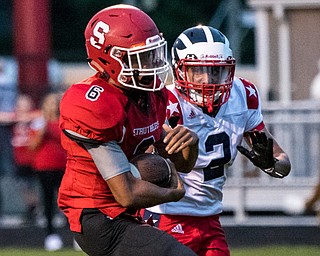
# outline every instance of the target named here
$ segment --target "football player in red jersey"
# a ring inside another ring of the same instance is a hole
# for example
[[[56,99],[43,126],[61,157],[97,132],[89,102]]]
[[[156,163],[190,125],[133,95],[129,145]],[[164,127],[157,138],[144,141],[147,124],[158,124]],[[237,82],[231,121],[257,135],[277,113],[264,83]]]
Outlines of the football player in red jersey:
[[[58,203],[66,215],[77,242],[88,255],[195,255],[191,249],[175,240],[172,236],[151,226],[144,224],[137,214],[137,209],[181,199],[185,192],[183,186],[176,172],[170,188],[162,188],[134,177],[130,170],[134,167],[128,163],[132,157],[146,150],[151,145],[158,143],[163,154],[179,166],[185,165],[190,172],[197,158],[198,136],[181,125],[172,129],[166,122],[166,109],[168,92],[164,85],[168,75],[169,65],[166,59],[166,42],[150,17],[139,9],[129,5],[116,5],[101,10],[91,18],[85,30],[86,49],[90,66],[97,71],[95,75],[71,86],[65,93],[61,102],[60,126],[62,131],[62,144],[68,155],[66,170],[59,190]]]
[[[234,76],[235,68],[235,60],[232,55],[228,40],[219,30],[206,26],[197,26],[185,30],[176,40],[172,49],[172,58],[175,80],[175,84],[170,86],[169,102],[167,111],[168,119],[174,119],[185,126],[196,132],[199,138],[199,153],[197,161],[192,171],[187,173],[181,173],[186,191],[185,196],[177,202],[170,202],[147,209],[144,213],[144,219],[150,221],[150,215],[159,228],[167,232],[191,248],[200,256],[226,256],[230,255],[224,232],[219,221],[219,215],[222,211],[222,191],[226,178],[226,170],[233,162],[236,156],[237,149],[247,157],[258,167],[273,177],[282,178],[289,174],[291,166],[288,157],[271,135],[265,126],[261,112],[261,104],[257,88],[251,82]],[[240,145],[245,136],[252,150],[249,150]]]

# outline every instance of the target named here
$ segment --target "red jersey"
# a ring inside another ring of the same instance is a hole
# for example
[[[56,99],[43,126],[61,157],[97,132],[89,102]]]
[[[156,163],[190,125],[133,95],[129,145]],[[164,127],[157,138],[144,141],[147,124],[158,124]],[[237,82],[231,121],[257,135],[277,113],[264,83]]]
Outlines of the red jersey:
[[[13,127],[13,133],[12,142],[14,157],[15,163],[19,166],[32,166],[34,159],[35,155],[35,151],[29,149],[32,132],[30,125],[30,122],[17,122]]]
[[[39,171],[64,171],[66,166],[66,154],[65,150],[61,147],[61,139],[59,125],[59,120],[55,121],[51,121],[42,124],[45,125],[45,132],[43,137],[41,143],[36,151],[34,160],[33,165],[34,170]]]
[[[111,141],[116,141],[129,159],[133,157],[135,153],[159,140],[162,132],[162,126],[166,117],[166,111],[167,93],[166,88],[159,92],[148,92],[149,98],[149,104],[148,111],[144,111],[135,103],[126,96],[123,91],[109,84],[97,74],[81,82],[70,87],[66,92],[61,102],[60,109],[60,126],[61,130],[67,129],[73,131],[90,139],[103,143]],[[81,232],[80,217],[83,208],[96,208],[112,218],[127,210],[116,202],[106,182],[99,172],[91,156],[83,146],[67,137],[62,132],[62,144],[68,154],[66,171],[60,187],[58,201],[59,207],[63,210],[69,221],[71,231]]]

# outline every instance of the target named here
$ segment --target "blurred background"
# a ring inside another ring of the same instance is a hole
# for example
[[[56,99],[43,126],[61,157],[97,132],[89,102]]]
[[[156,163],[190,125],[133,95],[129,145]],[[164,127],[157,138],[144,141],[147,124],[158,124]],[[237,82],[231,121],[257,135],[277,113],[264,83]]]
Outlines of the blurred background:
[[[236,161],[228,173],[228,178],[224,191],[224,202],[225,212],[221,223],[228,227],[254,225],[318,227],[320,221],[319,198],[309,210],[305,208],[306,201],[311,200],[319,183],[320,169],[320,43],[320,0],[218,0],[214,1],[198,0],[127,0],[123,1],[79,0],[0,0],[0,128],[4,129],[12,125],[6,118],[6,114],[15,109],[18,93],[29,94],[37,106],[45,94],[50,90],[63,91],[74,83],[94,73],[86,63],[86,54],[83,35],[86,24],[96,12],[110,5],[122,3],[135,5],[150,15],[168,42],[169,52],[176,37],[185,29],[198,24],[209,25],[219,29],[228,37],[235,57],[237,61],[236,74],[253,82],[259,89],[263,103],[263,112],[265,121],[277,140],[290,157],[292,162],[292,173],[283,180],[273,179],[255,168],[239,155]],[[12,227],[21,225],[20,217],[26,211],[24,199],[20,194],[21,186],[12,176],[12,170],[1,170],[0,188],[2,193],[0,228]],[[6,154],[5,138],[0,137],[1,162],[8,162],[10,157]],[[10,169],[10,163],[4,163],[1,167]],[[57,225],[64,225],[62,220],[57,217]],[[38,224],[41,226],[41,217]]]

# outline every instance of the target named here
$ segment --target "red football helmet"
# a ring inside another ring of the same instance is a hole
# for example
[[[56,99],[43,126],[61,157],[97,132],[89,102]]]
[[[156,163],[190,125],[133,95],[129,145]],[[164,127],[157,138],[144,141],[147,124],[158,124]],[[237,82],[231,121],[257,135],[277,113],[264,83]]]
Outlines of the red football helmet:
[[[218,108],[228,100],[234,77],[235,67],[235,60],[232,56],[232,51],[229,46],[229,40],[219,30],[206,26],[196,26],[186,30],[176,39],[172,48],[172,60],[175,78],[176,78],[176,87],[180,95],[186,100],[203,108],[207,108],[209,113],[213,112],[213,108]]]
[[[86,46],[89,64],[93,69],[104,74],[123,86],[148,91],[154,91],[162,89],[164,86],[168,75],[169,65],[167,61],[167,43],[159,32],[157,27],[151,18],[145,13],[134,6],[119,4],[103,9],[93,16],[86,27],[85,32]]]

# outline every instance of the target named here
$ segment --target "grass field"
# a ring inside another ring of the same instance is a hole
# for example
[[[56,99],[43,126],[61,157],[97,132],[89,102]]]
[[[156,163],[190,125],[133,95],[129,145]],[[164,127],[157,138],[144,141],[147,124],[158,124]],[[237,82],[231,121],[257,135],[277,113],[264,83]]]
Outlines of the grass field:
[[[245,248],[237,249],[231,249],[231,255],[234,256],[319,256],[320,254],[320,246],[271,246],[269,247]]]
[[[320,247],[312,246],[271,246],[269,247],[244,248],[231,249],[231,256],[320,256]],[[42,249],[38,249],[22,248],[18,249],[11,248],[7,249],[0,249],[0,255],[3,256],[48,256],[46,255],[55,256],[80,256],[87,255],[82,252],[78,252],[71,249],[65,249],[60,251],[54,252],[48,252]],[[152,256],[158,256],[156,255],[149,255]]]

